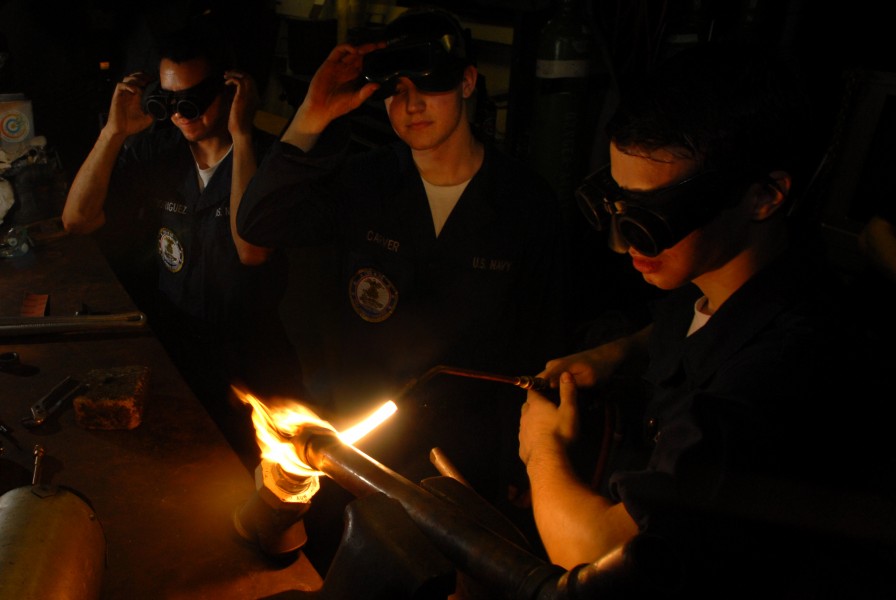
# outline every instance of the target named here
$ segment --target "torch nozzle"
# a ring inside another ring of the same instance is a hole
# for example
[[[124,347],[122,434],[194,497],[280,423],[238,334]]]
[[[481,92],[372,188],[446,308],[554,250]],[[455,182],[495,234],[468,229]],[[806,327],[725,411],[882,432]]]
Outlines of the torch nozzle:
[[[517,386],[527,390],[531,389],[537,391],[543,391],[549,389],[549,380],[540,377],[526,376],[519,376]]]

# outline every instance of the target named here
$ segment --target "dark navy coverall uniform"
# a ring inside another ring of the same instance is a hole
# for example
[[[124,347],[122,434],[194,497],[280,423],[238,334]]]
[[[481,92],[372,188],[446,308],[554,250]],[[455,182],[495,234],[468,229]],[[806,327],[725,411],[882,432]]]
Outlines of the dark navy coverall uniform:
[[[838,303],[843,299],[828,272],[819,271],[814,257],[793,249],[738,288],[701,329],[687,336],[700,290],[689,284],[658,303],[650,343],[650,362],[645,377],[653,392],[641,422],[646,454],[619,456],[608,487],[638,524],[642,534],[663,549],[664,579],[650,582],[681,598],[698,597],[697,591],[730,598],[779,597],[839,597],[834,584],[850,590],[871,589],[877,584],[866,575],[854,581],[846,570],[865,563],[867,546],[829,533],[836,525],[819,506],[830,505],[843,492],[877,487],[879,457],[871,451],[873,423],[881,418],[881,407],[875,405],[865,349],[856,343]],[[847,503],[835,509],[849,513],[856,508]]]
[[[437,238],[423,183],[406,145],[398,142],[362,153],[347,155],[348,134],[338,122],[326,130],[310,154],[288,144],[276,142],[251,182],[242,201],[237,221],[240,234],[250,243],[278,247],[299,247],[336,242],[341,262],[339,290],[340,323],[338,356],[342,360],[330,385],[334,420],[367,412],[437,364],[511,375],[534,374],[564,350],[563,256],[559,209],[553,193],[544,181],[501,151],[487,145],[483,165],[467,186]],[[357,446],[373,457],[412,480],[436,473],[426,459],[431,446],[440,446],[479,493],[491,500],[506,496],[508,469],[523,469],[517,456],[519,407],[525,400],[525,391],[511,386],[444,375],[434,377],[399,403],[399,413]]]
[[[238,445],[247,462],[258,462],[258,449],[244,407],[228,398],[230,384],[236,384],[261,397],[277,394],[296,397],[302,393],[300,365],[280,321],[278,307],[286,288],[287,258],[278,252],[262,266],[241,265],[230,231],[229,213],[232,154],[225,156],[204,189],[200,190],[195,160],[184,137],[172,126],[134,136],[120,153],[110,184],[108,208],[110,236],[118,236],[117,243],[128,255],[128,260],[148,266],[151,259],[157,278],[153,295],[135,298],[149,316],[150,324],[200,400]],[[256,156],[260,159],[273,137],[258,130],[254,134]],[[138,270],[140,278],[151,277],[149,268]]]

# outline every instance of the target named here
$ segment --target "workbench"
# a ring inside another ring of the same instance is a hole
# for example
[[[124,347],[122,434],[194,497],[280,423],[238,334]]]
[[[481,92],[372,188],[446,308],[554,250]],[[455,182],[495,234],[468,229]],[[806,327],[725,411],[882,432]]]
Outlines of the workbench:
[[[40,468],[40,484],[71,488],[84,497],[95,511],[105,537],[106,560],[101,599],[155,600],[184,598],[251,599],[319,589],[322,579],[301,552],[294,560],[273,561],[236,535],[231,518],[256,490],[252,474],[248,472],[185,383],[148,326],[120,330],[30,334],[0,334],[0,353],[17,352],[23,368],[18,372],[0,371],[0,419],[11,431],[11,436],[0,436],[4,451],[0,461],[0,493],[32,484],[35,444],[45,449]],[[98,313],[118,314],[138,311],[90,236],[65,236],[34,248],[25,256],[0,260],[0,317],[17,317],[26,294],[49,295],[46,316],[71,316],[87,307]],[[26,428],[21,420],[29,416],[31,406],[67,377],[83,376],[88,370],[141,364],[150,368],[149,390],[140,426],[130,430],[88,430],[79,425],[70,404],[37,428]]]

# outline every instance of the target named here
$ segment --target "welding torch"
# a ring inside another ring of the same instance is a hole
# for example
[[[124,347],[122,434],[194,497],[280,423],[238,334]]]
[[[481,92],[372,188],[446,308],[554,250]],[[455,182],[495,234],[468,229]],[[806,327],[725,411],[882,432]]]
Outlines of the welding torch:
[[[528,376],[510,376],[467,369],[445,365],[437,365],[426,372],[418,378],[411,379],[393,399],[397,401],[408,394],[414,389],[423,384],[436,375],[444,374],[510,384],[528,390],[543,391],[549,389],[549,380],[540,377]]]

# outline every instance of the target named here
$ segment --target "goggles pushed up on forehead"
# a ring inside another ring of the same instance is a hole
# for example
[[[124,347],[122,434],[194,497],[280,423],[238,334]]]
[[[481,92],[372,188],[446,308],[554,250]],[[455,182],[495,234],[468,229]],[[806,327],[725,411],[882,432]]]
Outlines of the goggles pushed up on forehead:
[[[177,112],[184,119],[191,120],[197,118],[203,114],[225,87],[223,77],[210,76],[191,88],[178,91],[172,91],[161,89],[159,82],[155,82],[145,95],[143,103],[144,110],[157,120],[164,121]]]
[[[643,192],[622,189],[611,176],[610,166],[606,165],[586,178],[575,192],[577,203],[590,224],[599,231],[610,231],[613,249],[623,253],[631,246],[644,256],[653,257],[676,244],[693,231],[707,224],[723,210],[732,207],[742,196],[751,177],[743,173],[735,175],[710,171],[701,173],[670,186]]]
[[[400,38],[383,48],[374,51],[364,56],[362,68],[362,76],[366,81],[380,84],[375,97],[384,98],[393,95],[399,78],[408,77],[418,90],[425,92],[445,92],[454,89],[462,80],[464,69],[463,61],[451,54],[454,43],[453,36],[447,34],[435,40],[411,40]]]

